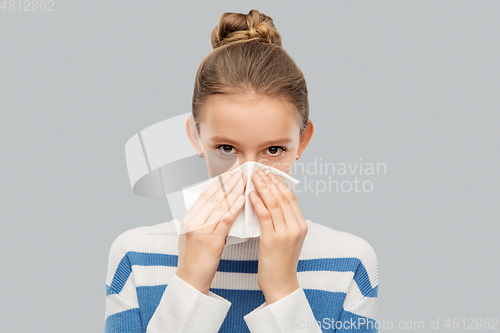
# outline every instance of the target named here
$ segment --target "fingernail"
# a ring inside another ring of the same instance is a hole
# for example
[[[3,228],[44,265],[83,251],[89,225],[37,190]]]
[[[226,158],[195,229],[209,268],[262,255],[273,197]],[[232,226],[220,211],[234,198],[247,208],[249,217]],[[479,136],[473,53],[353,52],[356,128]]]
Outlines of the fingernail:
[[[260,169],[256,171],[261,175],[266,175],[266,174],[263,169]]]

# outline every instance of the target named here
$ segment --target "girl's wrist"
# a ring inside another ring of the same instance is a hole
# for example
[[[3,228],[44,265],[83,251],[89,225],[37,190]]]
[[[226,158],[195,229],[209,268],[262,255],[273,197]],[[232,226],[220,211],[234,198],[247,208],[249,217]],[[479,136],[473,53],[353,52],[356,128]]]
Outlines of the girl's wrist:
[[[207,294],[210,288],[210,286],[207,287],[205,283],[195,280],[188,278],[193,275],[189,274],[185,275],[177,270],[176,274],[178,278],[179,278],[191,286],[199,291],[204,294]]]
[[[266,304],[268,305],[273,303],[289,295],[295,291],[299,288],[300,288],[300,286],[297,282],[290,285],[277,288],[265,292],[263,291],[266,300]]]

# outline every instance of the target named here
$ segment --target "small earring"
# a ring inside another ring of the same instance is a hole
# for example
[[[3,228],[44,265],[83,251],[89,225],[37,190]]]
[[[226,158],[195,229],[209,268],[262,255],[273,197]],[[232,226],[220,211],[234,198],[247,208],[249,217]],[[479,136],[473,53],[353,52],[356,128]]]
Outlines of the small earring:
[[[297,153],[296,158],[297,161],[299,159],[299,155]]]
[[[204,153],[202,152],[197,154],[199,158],[200,156],[200,158],[204,157]]]

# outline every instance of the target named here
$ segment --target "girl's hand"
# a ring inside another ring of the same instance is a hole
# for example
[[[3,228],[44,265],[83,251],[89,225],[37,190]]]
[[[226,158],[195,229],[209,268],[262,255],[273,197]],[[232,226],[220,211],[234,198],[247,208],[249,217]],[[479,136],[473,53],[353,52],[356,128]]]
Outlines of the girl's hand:
[[[259,247],[258,280],[258,284],[266,299],[266,303],[270,304],[288,295],[299,288],[297,273],[298,260],[308,228],[296,198],[294,194],[287,188],[277,176],[271,173],[267,174],[261,169],[252,175],[252,180],[262,200],[258,196],[253,190],[250,194],[250,200],[260,221],[261,233]]]
[[[227,174],[222,177],[226,193],[223,192],[219,180],[203,192],[195,202],[181,221],[181,227],[185,231],[179,237],[178,249],[179,253],[176,275],[184,281],[205,294],[209,291],[213,279],[218,267],[225,243],[226,238],[232,225],[245,203],[244,190],[246,186],[246,180],[242,178],[242,172],[236,172],[235,175]]]

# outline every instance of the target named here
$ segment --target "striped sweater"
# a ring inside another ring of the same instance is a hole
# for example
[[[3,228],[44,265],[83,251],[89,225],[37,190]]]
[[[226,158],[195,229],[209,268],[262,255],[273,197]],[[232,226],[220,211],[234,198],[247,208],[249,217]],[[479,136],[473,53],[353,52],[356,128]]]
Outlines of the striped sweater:
[[[375,316],[378,286],[377,258],[372,248],[364,239],[348,233],[335,230],[308,220],[308,232],[304,241],[297,268],[297,275],[300,288],[268,306],[257,282],[259,237],[251,238],[244,243],[225,245],[220,262],[209,292],[205,295],[175,275],[178,258],[178,237],[173,220],[161,224],[135,228],[122,233],[112,244],[109,255],[106,283],[106,294],[105,333],[230,332],[274,333],[285,332],[378,332]]]

